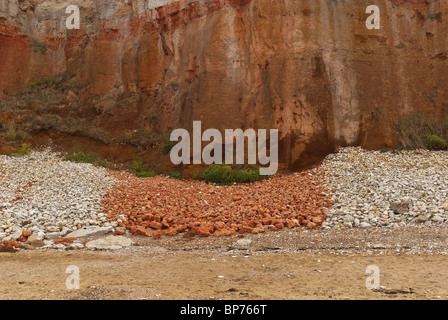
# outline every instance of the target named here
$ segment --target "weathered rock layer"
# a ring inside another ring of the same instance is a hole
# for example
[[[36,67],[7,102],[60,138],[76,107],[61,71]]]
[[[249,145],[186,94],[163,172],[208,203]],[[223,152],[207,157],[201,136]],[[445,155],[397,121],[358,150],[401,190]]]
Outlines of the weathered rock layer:
[[[115,135],[129,129],[141,128],[161,134],[175,128],[191,128],[193,120],[202,120],[204,128],[278,128],[280,132],[280,161],[298,167],[314,161],[341,146],[358,145],[368,148],[395,147],[395,125],[403,115],[416,113],[442,117],[448,113],[448,49],[447,45],[448,3],[440,0],[417,1],[311,0],[184,0],[180,1],[106,0],[89,1],[9,0],[0,3],[0,95],[10,95],[28,83],[53,75],[63,73],[86,85],[78,97],[86,111],[85,116],[90,118],[92,109],[104,129]],[[81,29],[68,31],[65,26],[65,8],[72,4],[79,5],[81,12]],[[377,4],[381,11],[381,29],[369,30],[365,27],[367,5]]]

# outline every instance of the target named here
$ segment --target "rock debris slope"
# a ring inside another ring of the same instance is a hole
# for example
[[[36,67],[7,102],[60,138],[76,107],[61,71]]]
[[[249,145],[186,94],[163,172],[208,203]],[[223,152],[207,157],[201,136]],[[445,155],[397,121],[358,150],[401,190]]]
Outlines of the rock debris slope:
[[[120,174],[121,183],[106,195],[103,202],[103,210],[111,218],[121,220],[119,225],[126,226],[132,234],[159,237],[163,235],[174,235],[181,232],[188,232],[194,235],[205,236],[226,236],[241,233],[259,233],[297,227],[316,229],[323,223],[325,213],[331,202],[321,183],[323,172],[317,168],[303,172],[284,176],[278,176],[251,184],[227,186],[218,186],[199,181],[181,181],[163,176],[141,179],[125,174]]]
[[[42,151],[34,151],[28,156],[18,157],[0,156],[0,239],[15,240],[21,236],[23,230],[29,231],[35,234],[40,234],[40,238],[58,239],[75,230],[90,226],[111,226],[104,214],[101,213],[101,200],[104,195],[113,184],[114,180],[105,169],[95,167],[91,165],[74,163],[62,160],[61,155],[47,150]]]
[[[395,125],[404,115],[421,114],[439,117],[446,116],[448,111],[448,70],[447,57],[448,3],[444,0],[391,0],[377,1],[381,14],[381,30],[369,30],[365,27],[367,2],[355,0],[338,1],[330,0],[206,0],[160,1],[63,0],[59,1],[26,0],[22,1],[1,1],[0,9],[0,96],[10,95],[32,82],[60,73],[85,86],[76,98],[68,91],[65,101],[79,100],[82,107],[78,114],[72,111],[68,101],[57,106],[60,113],[84,119],[114,137],[138,128],[156,136],[176,128],[191,129],[192,121],[202,119],[204,128],[226,129],[231,128],[280,129],[280,159],[283,164],[299,167],[320,160],[340,146],[355,145],[377,149],[395,146]],[[66,30],[65,25],[65,7],[78,4],[81,12],[81,30]]]
[[[448,152],[421,151],[379,152],[350,147],[328,156],[321,165],[299,173],[275,176],[269,179],[246,185],[219,186],[196,180],[179,180],[162,176],[147,178],[138,178],[128,173],[63,161],[61,155],[48,150],[34,151],[28,156],[18,157],[0,156],[0,240],[25,242],[29,239],[46,240],[47,247],[52,245],[54,240],[58,249],[70,242],[73,248],[84,247],[80,241],[73,242],[75,238],[102,236],[113,232],[117,235],[125,234],[125,227],[131,234],[158,238],[182,233],[188,236],[227,236],[246,233],[254,234],[284,230],[347,228],[385,228],[418,225],[446,225],[448,218]],[[110,237],[103,241],[89,246],[100,248],[117,248],[127,241]]]
[[[444,151],[435,152],[426,150],[391,152],[367,151],[360,148],[346,148],[335,154],[329,155],[325,160],[323,165],[326,170],[325,182],[333,195],[334,206],[327,214],[323,228],[340,227],[396,227],[404,225],[414,225],[422,223],[429,225],[440,223],[446,223],[448,219],[448,152]]]

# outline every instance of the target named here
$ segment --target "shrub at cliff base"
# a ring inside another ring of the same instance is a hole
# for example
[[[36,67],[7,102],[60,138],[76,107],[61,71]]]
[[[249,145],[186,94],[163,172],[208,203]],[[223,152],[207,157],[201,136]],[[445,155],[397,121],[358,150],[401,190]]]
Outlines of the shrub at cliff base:
[[[422,115],[412,115],[402,118],[397,127],[397,143],[399,148],[412,150],[417,149],[442,150],[448,150],[448,118],[428,118]]]
[[[210,183],[222,184],[227,185],[235,183],[252,183],[264,179],[265,177],[260,175],[258,168],[237,169],[233,169],[230,165],[212,165],[199,175],[199,179],[200,178]]]

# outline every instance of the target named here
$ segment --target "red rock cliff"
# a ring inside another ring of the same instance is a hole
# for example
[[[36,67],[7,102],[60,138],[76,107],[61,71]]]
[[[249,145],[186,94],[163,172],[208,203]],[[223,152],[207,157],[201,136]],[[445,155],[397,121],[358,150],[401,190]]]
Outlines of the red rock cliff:
[[[394,124],[405,114],[418,113],[440,116],[448,114],[448,46],[447,41],[448,19],[448,3],[442,0],[412,1],[374,0],[193,0],[187,1],[99,0],[95,1],[4,0],[0,5],[0,95],[9,95],[28,83],[51,75],[65,73],[86,85],[78,97],[84,108],[97,110],[101,126],[112,134],[119,134],[120,130],[142,128],[160,133],[179,127],[190,128],[194,120],[202,120],[204,127],[223,128],[276,128],[280,130],[281,161],[297,167],[312,161],[340,146],[359,145],[369,148],[393,147],[395,142]],[[81,30],[65,30],[65,8],[71,4],[79,5],[81,12]],[[367,5],[375,4],[381,9],[381,30],[368,30],[365,25]],[[119,102],[116,107],[107,109],[109,101]]]

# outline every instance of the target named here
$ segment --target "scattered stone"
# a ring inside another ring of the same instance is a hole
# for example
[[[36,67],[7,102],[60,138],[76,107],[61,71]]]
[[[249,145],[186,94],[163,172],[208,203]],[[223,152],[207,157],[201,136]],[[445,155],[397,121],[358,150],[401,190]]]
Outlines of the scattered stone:
[[[63,244],[55,244],[51,245],[52,250],[53,249],[64,250],[66,249],[66,246]]]
[[[403,214],[409,211],[410,205],[409,201],[399,201],[397,202],[392,202],[390,205],[391,208],[395,214]]]
[[[24,237],[28,237],[32,234],[31,231],[23,230],[22,233],[23,238]]]
[[[429,220],[429,219],[428,217],[423,215],[419,215],[416,220],[421,223],[423,223]]]
[[[370,227],[381,228],[394,227],[424,223],[430,225],[441,224],[445,225],[448,221],[448,214],[446,196],[448,188],[448,151],[437,152],[426,150],[391,152],[368,151],[358,147],[340,148],[338,153],[328,155],[321,165],[325,169],[324,181],[329,190],[335,205],[329,209],[325,216],[324,229],[357,227],[362,228]],[[434,215],[430,220],[419,216],[429,216]]]
[[[240,246],[249,246],[252,242],[252,240],[248,239],[240,239],[236,241],[236,244]]]
[[[63,161],[63,155],[48,149],[44,150],[33,150],[30,155],[16,157],[0,155],[0,176],[7,179],[0,179],[0,239],[16,240],[22,237],[30,237],[34,234],[41,233],[39,237],[31,240],[56,239],[75,229],[76,231],[78,224],[81,228],[88,227],[91,222],[101,226],[103,220],[100,219],[102,197],[117,181],[109,175],[106,169],[86,164]]]
[[[89,237],[93,237],[102,236],[107,234],[113,232],[113,228],[111,227],[89,227],[87,228],[79,229],[70,233],[65,236],[68,238],[76,238]]]
[[[445,220],[442,216],[438,215],[434,215],[436,216],[433,216],[431,220],[435,222],[443,222]]]
[[[118,227],[117,229],[116,227],[114,234],[117,235],[124,235],[126,230],[125,228]]]
[[[64,238],[58,239],[58,240],[54,242],[54,244],[58,244],[61,243],[66,245],[67,244],[73,243],[73,241],[77,238],[71,237],[73,238]]]
[[[379,243],[380,244],[374,244],[373,247],[375,249],[384,249],[388,247],[389,246],[384,245]]]
[[[107,237],[94,240],[87,242],[85,246],[86,248],[100,250],[111,250],[122,249],[120,248],[131,246],[134,242],[130,239],[125,237],[119,236],[107,236]]]
[[[36,239],[30,240],[29,237],[26,243],[27,244],[31,246],[36,248],[45,246],[46,245],[44,241]]]
[[[58,232],[53,232],[45,234],[45,238],[51,240],[59,239],[61,236],[62,235]]]
[[[74,249],[80,249],[84,248],[84,245],[80,243],[71,243],[69,246],[69,248]]]
[[[28,242],[37,241],[42,241],[44,239],[45,233],[41,232],[35,232],[33,233],[29,236],[27,240]]]
[[[360,225],[361,228],[370,228],[371,226],[372,225],[366,222],[361,222]]]

